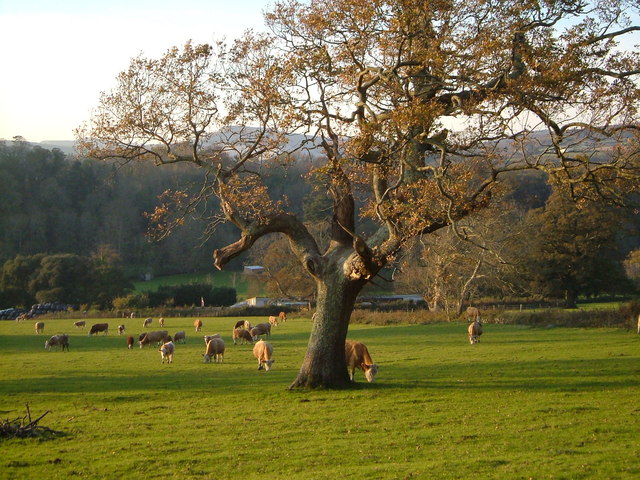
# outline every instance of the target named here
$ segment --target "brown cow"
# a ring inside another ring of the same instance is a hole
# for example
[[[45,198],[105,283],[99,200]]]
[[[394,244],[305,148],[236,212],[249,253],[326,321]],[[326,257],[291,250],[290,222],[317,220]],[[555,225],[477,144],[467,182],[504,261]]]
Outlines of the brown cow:
[[[273,348],[270,343],[268,343],[263,340],[260,340],[254,345],[253,352],[254,357],[258,360],[258,371],[264,368],[266,371],[270,371],[271,365],[276,361],[271,358],[273,353]]]
[[[268,320],[270,325],[272,325],[276,327],[278,326],[278,317],[274,316],[269,316],[269,318]]]
[[[37,321],[34,326],[36,334],[39,334],[44,332],[44,322],[40,321]]]
[[[225,345],[224,341],[220,338],[212,338],[207,344],[205,352],[203,355],[204,359],[204,363],[209,363],[213,359],[214,363],[223,363],[224,357]]]
[[[100,332],[105,332],[102,334],[107,335],[108,333],[108,323],[99,323],[92,325],[92,326],[88,335],[89,336],[91,336]]]
[[[282,310],[279,314],[279,317],[280,321],[285,322],[286,322],[286,313],[283,311]]]
[[[203,324],[201,320],[199,319],[198,319],[194,321],[194,325],[195,329],[196,332],[200,332],[202,328]]]
[[[248,330],[246,330],[243,328],[235,328],[232,333],[232,337],[234,346],[239,339],[241,344],[248,343],[253,343],[253,338]]]
[[[128,349],[132,349],[133,348],[134,340],[133,336],[127,336],[127,347]]]
[[[139,342],[140,348],[142,348],[146,345],[152,344],[163,343],[170,341],[170,337],[167,330],[161,331],[152,331],[145,334]]]
[[[468,328],[469,340],[471,344],[479,343],[479,338],[482,333],[482,324],[479,319],[474,322],[470,324]]]
[[[76,321],[75,323],[74,321],[74,326],[78,328],[84,328],[86,324],[86,321]]]
[[[125,325],[120,325],[117,327],[118,335],[120,335],[124,334],[125,330]]]
[[[366,346],[360,342],[347,340],[345,343],[345,354],[348,371],[351,381],[354,381],[355,368],[359,368],[363,371],[368,382],[374,382],[379,367],[373,362]]]

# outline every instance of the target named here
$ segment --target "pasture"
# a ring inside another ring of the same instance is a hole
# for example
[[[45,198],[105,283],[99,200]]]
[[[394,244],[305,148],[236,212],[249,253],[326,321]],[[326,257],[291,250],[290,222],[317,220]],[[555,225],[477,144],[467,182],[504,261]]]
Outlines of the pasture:
[[[361,371],[356,372],[357,386],[348,390],[288,391],[306,349],[310,320],[293,317],[272,331],[275,362],[270,372],[258,371],[249,345],[232,345],[231,330],[236,318],[203,318],[203,332],[195,334],[192,318],[167,318],[165,327],[172,335],[179,330],[187,331],[187,344],[177,345],[173,364],[162,364],[157,348],[127,350],[125,337],[116,335],[117,324],[126,324],[126,334],[135,336],[142,331],[142,319],[109,319],[109,336],[87,337],[90,318],[84,331],[75,328],[71,319],[45,319],[45,334],[35,335],[32,322],[0,321],[0,419],[11,419],[24,415],[27,401],[34,417],[51,410],[40,424],[64,432],[64,436],[48,439],[0,439],[0,478],[183,479],[462,479],[471,478],[504,479],[623,479],[640,477],[640,335],[619,329],[551,329],[488,324],[478,345],[469,345],[465,323],[387,326],[351,325],[349,337],[365,342],[380,369],[376,383],[366,384]],[[202,334],[221,333],[227,346],[224,364],[204,364]],[[70,352],[44,351],[44,341],[56,333],[70,333]],[[250,318],[254,324],[266,318]],[[159,329],[155,318],[151,330]]]

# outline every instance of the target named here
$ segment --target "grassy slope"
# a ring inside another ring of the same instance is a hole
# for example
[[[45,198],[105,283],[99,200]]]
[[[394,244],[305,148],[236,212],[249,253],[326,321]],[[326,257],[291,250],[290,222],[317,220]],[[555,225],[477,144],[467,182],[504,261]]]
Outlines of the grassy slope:
[[[156,291],[160,286],[199,283],[211,284],[215,287],[219,286],[232,287],[236,288],[238,299],[245,299],[248,295],[248,285],[247,276],[240,272],[226,271],[217,271],[211,270],[210,272],[195,274],[182,274],[156,277],[149,281],[141,281],[133,282],[136,291]]]
[[[235,319],[204,319],[204,333],[221,332],[228,344],[224,364],[202,364],[203,341],[193,332],[192,318],[166,320],[170,332],[187,329],[187,344],[178,346],[173,365],[162,365],[156,349],[126,350],[124,338],[113,334],[91,338],[70,326],[71,320],[47,320],[46,335],[34,335],[31,323],[0,322],[0,418],[23,416],[25,402],[29,402],[34,416],[51,409],[41,424],[67,432],[65,437],[53,440],[0,440],[0,478],[87,478],[272,479],[539,478],[637,478],[640,473],[639,449],[640,339],[631,333],[614,329],[537,329],[487,324],[480,345],[469,346],[463,323],[380,327],[352,325],[349,337],[365,341],[381,370],[376,384],[362,384],[363,376],[357,372],[358,388],[344,391],[289,392],[286,388],[296,374],[305,350],[310,321],[294,318],[273,332],[275,367],[268,373],[257,371],[249,346],[233,346],[229,333]],[[63,330],[72,334],[70,353],[43,351],[45,337]],[[141,332],[140,320],[126,320],[128,334]],[[109,321],[115,327],[121,320]]]

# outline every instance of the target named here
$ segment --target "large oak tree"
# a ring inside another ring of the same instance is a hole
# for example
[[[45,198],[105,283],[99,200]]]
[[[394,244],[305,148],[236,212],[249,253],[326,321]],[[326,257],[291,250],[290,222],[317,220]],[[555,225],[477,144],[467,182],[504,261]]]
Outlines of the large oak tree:
[[[259,237],[279,231],[287,237],[292,251],[317,286],[317,308],[305,358],[292,387],[340,387],[348,384],[343,345],[356,296],[413,237],[433,233],[499,200],[502,193],[501,180],[511,172],[532,169],[544,170],[568,187],[573,197],[597,197],[615,202],[638,186],[638,87],[639,55],[617,42],[635,37],[640,27],[631,23],[624,14],[638,14],[638,2],[625,0],[486,0],[316,0],[309,2],[279,1],[265,16],[270,34],[247,33],[229,46],[191,45],[172,49],[159,59],[136,58],[118,78],[116,88],[103,95],[89,122],[78,131],[87,155],[128,160],[152,159],[159,164],[186,161],[200,165],[205,173],[200,194],[192,199],[171,191],[154,215],[167,232],[173,224],[167,219],[172,207],[183,212],[200,208],[211,223],[232,222],[239,230],[239,240],[213,253],[217,269],[249,249]],[[333,200],[329,247],[321,248],[309,229],[288,207],[286,197],[271,198],[260,176],[272,162],[285,163],[291,152],[313,147],[312,158],[322,152],[323,163],[309,162],[324,179]],[[364,232],[360,218],[376,221],[378,230]],[[220,200],[218,214],[205,208],[213,195]]]

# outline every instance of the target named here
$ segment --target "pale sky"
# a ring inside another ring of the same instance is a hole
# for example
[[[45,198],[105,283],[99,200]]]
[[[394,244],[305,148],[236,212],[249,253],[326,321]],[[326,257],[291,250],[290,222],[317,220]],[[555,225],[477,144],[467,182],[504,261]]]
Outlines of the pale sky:
[[[0,139],[10,140],[19,135],[32,142],[51,140],[74,140],[73,130],[89,118],[91,109],[97,105],[100,92],[114,88],[116,76],[128,67],[130,59],[141,54],[156,59],[172,46],[181,46],[190,39],[195,43],[210,43],[223,37],[230,39],[238,37],[245,29],[264,30],[262,12],[274,3],[270,0],[0,0],[0,44],[1,48],[0,87]]]

